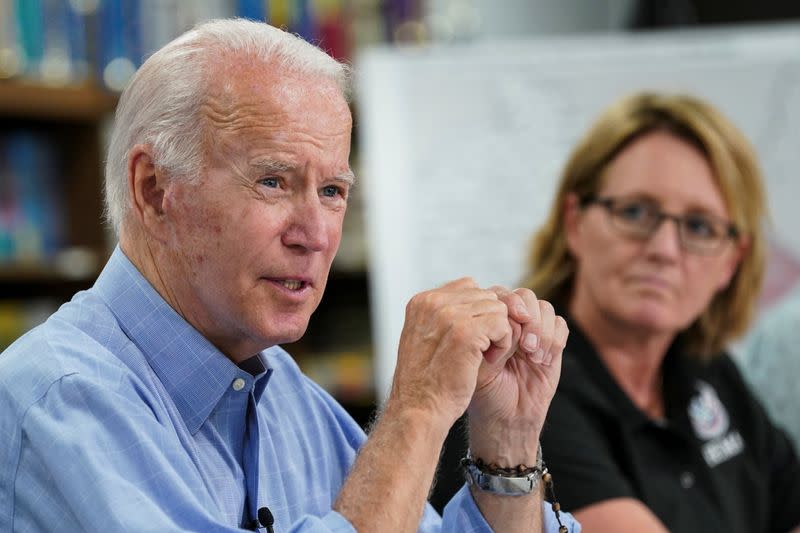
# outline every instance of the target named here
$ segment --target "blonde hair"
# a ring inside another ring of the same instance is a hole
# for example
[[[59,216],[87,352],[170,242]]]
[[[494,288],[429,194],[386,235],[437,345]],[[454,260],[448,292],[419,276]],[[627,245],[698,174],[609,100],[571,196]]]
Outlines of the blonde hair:
[[[605,169],[615,157],[635,140],[653,131],[666,131],[688,142],[705,154],[712,168],[732,221],[749,245],[728,287],[716,294],[706,309],[681,335],[685,348],[691,353],[701,357],[709,357],[720,352],[729,341],[745,332],[754,313],[765,270],[765,242],[762,223],[768,215],[761,171],[754,150],[746,138],[728,119],[707,103],[691,96],[648,93],[638,93],[620,100],[605,111],[574,149],[563,171],[557,193],[546,222],[533,236],[528,266],[529,272],[525,282],[539,297],[563,306],[568,305],[577,264],[568,249],[563,224],[567,196],[573,193],[581,200],[599,192]]]

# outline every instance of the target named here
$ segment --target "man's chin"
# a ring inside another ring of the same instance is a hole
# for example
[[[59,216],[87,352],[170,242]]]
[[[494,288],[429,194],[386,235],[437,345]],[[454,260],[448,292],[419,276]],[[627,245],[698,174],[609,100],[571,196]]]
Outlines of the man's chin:
[[[279,338],[278,342],[275,344],[290,344],[299,341],[305,334],[308,328],[309,321],[308,317],[304,320],[300,319],[296,320],[287,321],[280,325],[280,331],[272,338]]]
[[[305,331],[304,329],[301,333],[288,336],[283,340],[278,343],[279,344],[289,344],[297,342],[303,337]]]

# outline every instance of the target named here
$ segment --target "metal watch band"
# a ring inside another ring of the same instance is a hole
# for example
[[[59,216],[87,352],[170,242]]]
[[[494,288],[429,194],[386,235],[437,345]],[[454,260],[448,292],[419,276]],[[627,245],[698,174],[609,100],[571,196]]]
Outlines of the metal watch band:
[[[471,464],[464,467],[465,477],[468,484],[473,485],[481,491],[487,492],[499,495],[516,496],[521,496],[529,494],[535,490],[538,486],[541,478],[541,472],[538,470],[523,477],[510,477],[488,474],[480,471],[476,465]]]
[[[468,451],[467,459],[462,467],[466,482],[482,491],[498,495],[515,496],[522,496],[532,493],[538,486],[542,477],[542,463],[541,446],[539,446],[537,453],[536,469],[526,475],[518,477],[494,474],[483,471],[472,461],[471,455]]]

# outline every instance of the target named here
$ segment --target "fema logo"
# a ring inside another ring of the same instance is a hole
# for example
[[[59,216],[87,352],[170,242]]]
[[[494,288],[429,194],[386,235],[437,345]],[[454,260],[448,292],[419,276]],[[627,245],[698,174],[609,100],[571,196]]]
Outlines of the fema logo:
[[[696,386],[698,394],[692,398],[688,410],[690,421],[697,436],[705,441],[722,436],[729,428],[729,417],[716,392],[708,383],[698,380]]]

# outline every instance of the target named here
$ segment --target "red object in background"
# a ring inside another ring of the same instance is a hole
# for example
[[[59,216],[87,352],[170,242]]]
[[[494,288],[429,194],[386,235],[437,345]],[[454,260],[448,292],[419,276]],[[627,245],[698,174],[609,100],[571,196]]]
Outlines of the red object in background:
[[[347,27],[341,15],[335,19],[327,20],[321,22],[318,28],[319,46],[337,60],[342,61],[348,60],[351,52]]]
[[[317,25],[316,32],[318,40],[317,45],[339,61],[345,61],[351,59],[352,45],[349,30],[352,22],[346,5],[341,2],[332,2],[315,12]]]
[[[769,239],[766,274],[759,301],[759,310],[763,311],[778,303],[800,280],[800,257],[794,252],[783,246],[774,239]]]

